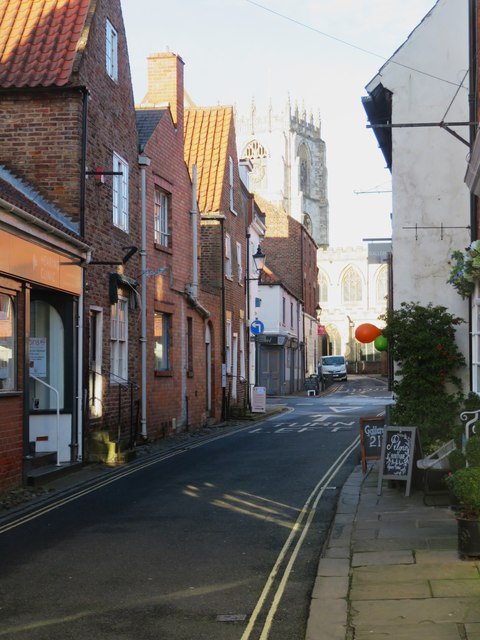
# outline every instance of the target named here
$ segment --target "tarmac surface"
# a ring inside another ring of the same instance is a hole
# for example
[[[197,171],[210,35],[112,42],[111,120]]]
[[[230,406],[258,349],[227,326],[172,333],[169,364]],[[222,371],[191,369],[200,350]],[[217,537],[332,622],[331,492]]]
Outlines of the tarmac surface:
[[[418,489],[405,498],[405,483],[383,482],[381,495],[377,495],[378,462],[374,462],[364,477],[360,465],[353,471],[342,490],[328,541],[322,553],[312,597],[306,640],[381,640],[389,638],[399,640],[480,640],[480,559],[462,561],[457,554],[457,526],[454,514],[448,506],[425,506],[423,492]]]
[[[405,484],[383,481],[381,494],[377,496],[378,462],[372,462],[364,475],[360,465],[356,467],[342,488],[328,540],[322,551],[312,596],[305,640],[454,640],[480,640],[480,559],[462,560],[457,553],[457,527],[454,514],[448,506],[426,506],[422,491],[413,489],[409,497],[404,496]],[[27,495],[24,502],[0,511],[0,524],[27,513],[44,504],[103,481],[125,469],[98,465],[86,465],[83,469],[46,483],[41,492]],[[163,441],[159,448],[146,446],[139,451],[139,458],[128,465],[141,464],[143,456],[160,456],[176,448],[188,448],[190,439],[217,437],[217,428]],[[279,405],[255,417],[260,420],[284,409]],[[245,427],[245,421],[221,427],[223,432]]]

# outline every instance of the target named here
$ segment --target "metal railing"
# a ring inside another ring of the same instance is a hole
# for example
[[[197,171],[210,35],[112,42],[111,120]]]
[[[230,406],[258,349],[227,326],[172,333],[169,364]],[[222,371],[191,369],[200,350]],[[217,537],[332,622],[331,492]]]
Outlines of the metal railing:
[[[89,369],[89,408],[90,422],[98,420],[104,430],[108,430],[112,441],[125,443],[129,448],[134,447],[139,431],[140,408],[139,385],[133,381],[105,371],[99,372]]]

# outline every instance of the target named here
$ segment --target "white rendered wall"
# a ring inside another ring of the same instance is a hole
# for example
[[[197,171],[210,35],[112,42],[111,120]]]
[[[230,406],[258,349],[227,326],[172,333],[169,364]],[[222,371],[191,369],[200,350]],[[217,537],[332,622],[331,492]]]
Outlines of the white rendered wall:
[[[399,308],[402,302],[443,305],[453,314],[468,320],[467,304],[448,283],[450,256],[455,249],[462,249],[470,243],[470,222],[469,193],[464,181],[469,148],[440,127],[393,128],[392,179],[392,223],[394,308]],[[437,4],[366,88],[370,93],[379,83],[392,92],[392,124],[415,123],[469,122],[468,88],[468,3],[456,0],[440,0]],[[467,358],[469,338],[467,323],[457,328],[457,342]],[[467,126],[453,129],[468,142],[469,134]],[[405,67],[423,70],[430,75],[422,74]],[[468,370],[464,374],[464,383],[467,388]],[[457,90],[463,80],[466,87]]]

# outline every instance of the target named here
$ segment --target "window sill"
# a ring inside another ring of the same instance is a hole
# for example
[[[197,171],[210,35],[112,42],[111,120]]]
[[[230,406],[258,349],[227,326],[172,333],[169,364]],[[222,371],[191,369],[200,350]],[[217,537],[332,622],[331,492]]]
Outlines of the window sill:
[[[154,245],[155,250],[166,253],[171,254],[173,253],[172,248],[155,242]]]
[[[155,371],[155,377],[173,377],[173,370],[166,370],[164,371]]]

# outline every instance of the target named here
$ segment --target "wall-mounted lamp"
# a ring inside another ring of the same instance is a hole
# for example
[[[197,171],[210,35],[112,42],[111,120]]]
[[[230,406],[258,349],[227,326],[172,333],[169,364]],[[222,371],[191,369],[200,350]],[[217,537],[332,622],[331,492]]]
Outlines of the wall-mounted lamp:
[[[266,257],[264,253],[262,251],[260,246],[259,244],[256,252],[252,257],[254,261],[257,272],[261,273],[263,271],[265,264]]]
[[[316,318],[319,323],[320,321],[322,312],[322,308],[319,303],[318,305],[317,303],[316,310]]]

